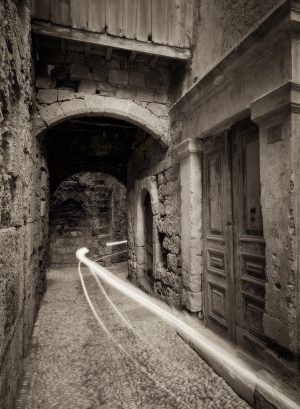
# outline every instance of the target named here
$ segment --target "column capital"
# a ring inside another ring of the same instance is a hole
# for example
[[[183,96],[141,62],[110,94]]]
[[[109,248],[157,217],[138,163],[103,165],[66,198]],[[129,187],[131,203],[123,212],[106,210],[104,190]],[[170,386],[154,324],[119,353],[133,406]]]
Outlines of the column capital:
[[[203,143],[201,140],[197,139],[192,139],[190,138],[183,141],[176,146],[175,145],[175,149],[180,160],[181,160],[194,154],[198,154],[203,152]]]

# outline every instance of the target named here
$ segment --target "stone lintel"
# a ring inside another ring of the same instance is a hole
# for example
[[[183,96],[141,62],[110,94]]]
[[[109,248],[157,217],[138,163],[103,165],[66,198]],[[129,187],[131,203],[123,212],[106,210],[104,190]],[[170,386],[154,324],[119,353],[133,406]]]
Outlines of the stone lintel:
[[[189,138],[178,144],[175,148],[175,149],[180,160],[182,160],[189,156],[193,154],[198,154],[203,152],[203,142],[197,139],[193,139]]]
[[[205,93],[204,99],[208,99],[211,94],[215,95],[217,91],[230,83],[244,68],[250,58],[255,58],[255,56],[260,54],[260,50],[270,50],[283,37],[290,33],[300,32],[300,14],[299,0],[287,0],[275,6],[273,10],[265,17],[233,48],[211,67],[170,109],[171,116],[181,119],[189,115],[192,107],[196,108],[203,104],[202,89]]]
[[[251,103],[251,118],[254,122],[259,123],[264,122],[278,114],[286,112],[286,113],[293,112],[300,113],[300,83],[291,81],[290,81],[262,96],[258,98]]]

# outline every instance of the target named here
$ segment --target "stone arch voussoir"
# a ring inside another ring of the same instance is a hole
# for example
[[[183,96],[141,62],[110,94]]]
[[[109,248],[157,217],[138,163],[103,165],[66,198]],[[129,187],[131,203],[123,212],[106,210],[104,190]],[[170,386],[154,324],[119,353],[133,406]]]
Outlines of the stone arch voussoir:
[[[133,101],[124,99],[120,99],[113,97],[106,97],[95,95],[88,95],[80,97],[74,91],[74,96],[66,101],[52,103],[51,105],[43,106],[38,107],[33,123],[34,131],[35,135],[39,135],[47,130],[63,121],[74,117],[83,116],[102,116],[111,117],[124,120],[134,124],[149,133],[154,139],[158,140],[161,144],[167,148],[169,144],[169,120],[166,116],[162,118],[157,116],[144,107]]]

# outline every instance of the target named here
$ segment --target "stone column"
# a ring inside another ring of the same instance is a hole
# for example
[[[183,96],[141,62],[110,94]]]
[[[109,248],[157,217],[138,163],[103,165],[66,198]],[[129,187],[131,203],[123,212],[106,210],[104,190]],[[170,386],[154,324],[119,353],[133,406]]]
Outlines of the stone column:
[[[182,259],[183,289],[182,300],[185,307],[192,312],[202,312],[202,235],[202,156],[202,142],[198,140],[187,139],[179,144],[176,149],[180,162],[181,196],[181,237]]]
[[[284,359],[280,358],[283,349],[296,355],[299,350],[297,336],[297,318],[299,306],[299,255],[299,245],[300,233],[299,229],[300,181],[300,85],[290,82],[254,101],[251,106],[252,119],[260,126],[260,164],[261,186],[261,199],[263,218],[264,235],[266,243],[266,302],[264,318],[264,331],[268,339],[272,341],[274,351],[278,348],[279,355],[267,351],[267,357],[276,363],[284,364]]]

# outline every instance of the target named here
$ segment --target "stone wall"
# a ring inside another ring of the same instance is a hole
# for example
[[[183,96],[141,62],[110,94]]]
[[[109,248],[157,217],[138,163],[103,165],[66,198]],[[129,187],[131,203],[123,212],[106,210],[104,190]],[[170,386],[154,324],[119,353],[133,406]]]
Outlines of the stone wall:
[[[68,114],[73,113],[84,98],[97,95],[103,98],[113,98],[126,104],[126,101],[134,101],[147,110],[147,114],[154,118],[168,117],[168,92],[170,74],[167,64],[159,63],[154,67],[150,69],[148,61],[137,61],[133,64],[129,64],[127,56],[117,55],[107,62],[104,56],[87,56],[83,53],[68,51],[64,55],[59,48],[51,53],[48,49],[44,54],[42,49],[39,55],[39,61],[36,65],[37,74],[36,79],[38,110],[45,113],[36,123],[37,128],[43,125],[39,121],[44,121],[48,124],[48,118],[51,114],[51,108],[57,117],[64,112]],[[73,101],[69,107],[68,101]],[[108,103],[112,104],[110,99]]]
[[[179,163],[173,148],[177,135],[173,134],[170,138],[170,148],[166,151],[153,139],[149,137],[146,142],[136,148],[130,160],[128,170],[128,194],[129,272],[130,277],[133,282],[147,291],[152,292],[155,296],[171,305],[182,306],[182,291],[180,221]],[[145,221],[144,212],[144,205],[145,191],[150,194],[153,217],[153,286],[150,290],[145,281],[145,230],[143,225]]]
[[[89,257],[94,259],[111,254],[112,249],[106,247],[106,242],[114,240],[118,241],[127,239],[126,207],[126,188],[114,178],[108,175],[99,173],[81,173],[73,176],[62,182],[52,196],[50,210],[50,236],[49,263],[51,267],[68,267],[77,265],[76,250],[82,247],[86,247],[90,250]],[[119,261],[123,259],[127,259],[127,255],[113,259],[113,261]],[[111,257],[106,257],[106,264],[111,262]]]
[[[46,224],[48,185],[47,167],[41,153],[43,148],[31,133],[30,114],[33,111],[31,81],[30,17],[26,0],[16,2],[3,0],[0,4],[0,133],[0,298],[0,408],[11,409],[22,367],[22,359],[27,347],[37,309],[45,287],[45,273],[44,256],[45,242],[47,235],[47,222]]]

